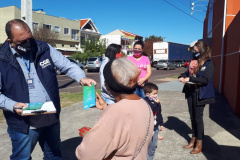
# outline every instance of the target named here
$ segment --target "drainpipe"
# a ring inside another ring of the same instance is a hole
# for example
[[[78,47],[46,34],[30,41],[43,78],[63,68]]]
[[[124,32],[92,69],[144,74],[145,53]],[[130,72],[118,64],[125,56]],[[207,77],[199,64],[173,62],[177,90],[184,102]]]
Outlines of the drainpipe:
[[[227,0],[225,0],[224,4],[224,8],[223,23],[223,28],[222,37],[222,41],[221,56],[220,70],[220,74],[219,89],[219,93],[223,92],[222,91],[222,80],[223,64],[224,48],[224,41],[225,37],[226,21],[226,16],[227,4]]]

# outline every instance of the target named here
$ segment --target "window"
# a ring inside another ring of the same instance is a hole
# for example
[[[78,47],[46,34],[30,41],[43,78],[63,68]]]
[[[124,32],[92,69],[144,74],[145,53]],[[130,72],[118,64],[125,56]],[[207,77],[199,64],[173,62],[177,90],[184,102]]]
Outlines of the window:
[[[210,0],[209,3],[208,19],[208,23],[207,30],[208,38],[212,38],[212,31],[213,27],[212,29],[213,25],[212,27],[213,23],[213,7],[214,1],[212,0]]]
[[[69,34],[69,28],[64,28],[64,34]]]
[[[73,40],[79,40],[79,35],[78,37],[79,30],[72,29],[71,32],[71,36]]]
[[[55,33],[60,33],[60,27],[59,26],[55,26]]]
[[[62,44],[62,47],[64,47],[64,44]]]
[[[51,29],[51,25],[45,24],[43,24],[43,28],[46,29],[52,30]]]
[[[35,22],[32,23],[33,30],[38,30],[39,28],[39,24]]]

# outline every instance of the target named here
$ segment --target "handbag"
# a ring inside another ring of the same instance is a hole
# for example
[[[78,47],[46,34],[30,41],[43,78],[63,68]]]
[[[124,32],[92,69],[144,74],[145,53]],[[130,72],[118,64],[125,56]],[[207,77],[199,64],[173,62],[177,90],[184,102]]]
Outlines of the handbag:
[[[134,160],[140,152],[142,148],[146,142],[149,132],[149,130],[151,122],[151,115],[152,115],[150,106],[148,104],[149,112],[149,116],[150,114],[149,119],[148,126],[146,135],[144,140],[140,147],[133,157],[132,160]]]

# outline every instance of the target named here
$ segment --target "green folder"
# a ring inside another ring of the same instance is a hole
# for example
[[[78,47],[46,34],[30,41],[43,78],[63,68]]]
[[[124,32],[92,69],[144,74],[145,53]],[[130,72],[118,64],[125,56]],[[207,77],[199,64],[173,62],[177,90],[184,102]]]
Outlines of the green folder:
[[[41,108],[44,103],[40,102],[38,103],[30,103],[29,102],[28,107],[27,107],[22,110],[34,110],[41,109]]]

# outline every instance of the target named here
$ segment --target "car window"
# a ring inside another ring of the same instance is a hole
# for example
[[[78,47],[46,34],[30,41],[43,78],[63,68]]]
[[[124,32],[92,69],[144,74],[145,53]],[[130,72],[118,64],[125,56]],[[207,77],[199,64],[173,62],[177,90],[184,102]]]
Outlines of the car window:
[[[66,58],[69,59],[71,62],[76,63],[78,63],[76,61],[68,57]]]
[[[94,61],[98,59],[94,57],[93,57],[91,58],[89,58],[88,61]]]
[[[165,60],[161,60],[158,62],[163,63],[168,62]]]

